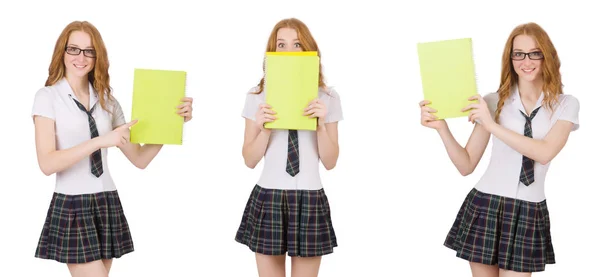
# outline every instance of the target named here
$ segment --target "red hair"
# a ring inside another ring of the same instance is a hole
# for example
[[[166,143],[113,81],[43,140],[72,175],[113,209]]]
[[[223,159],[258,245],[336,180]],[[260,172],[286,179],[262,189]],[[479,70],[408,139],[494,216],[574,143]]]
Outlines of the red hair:
[[[111,95],[112,89],[109,84],[110,78],[108,72],[109,65],[106,48],[99,31],[90,23],[86,21],[74,21],[65,27],[56,42],[50,66],[48,67],[49,75],[44,86],[50,86],[55,84],[65,76],[65,66],[64,62],[65,50],[71,33],[75,31],[82,31],[90,35],[93,47],[96,53],[95,64],[94,68],[88,74],[88,79],[98,94],[99,103],[103,109],[108,111],[106,104],[106,99],[111,99]]]
[[[321,55],[317,44],[314,38],[305,24],[299,20],[295,18],[290,18],[288,19],[284,19],[278,22],[274,27],[269,37],[266,49],[266,52],[275,52],[277,45],[277,32],[282,28],[289,28],[294,29],[297,33],[300,44],[303,51],[316,51],[320,59]],[[325,88],[324,78],[322,72],[322,67],[319,61],[319,88]],[[261,93],[264,89],[264,76],[258,84],[258,90],[253,93],[257,93],[255,94]],[[264,71],[264,63],[263,65],[263,73]]]
[[[543,105],[553,111],[554,106],[558,101],[559,95],[563,93],[562,88],[562,84],[560,70],[560,61],[555,48],[547,33],[536,23],[528,23],[517,26],[512,32],[506,42],[502,59],[501,82],[500,86],[498,90],[499,98],[495,115],[495,121],[499,123],[499,116],[506,100],[510,95],[512,87],[517,84],[518,76],[513,66],[511,56],[514,39],[519,35],[526,35],[532,37],[543,54],[541,77],[543,81],[542,91],[544,95]]]

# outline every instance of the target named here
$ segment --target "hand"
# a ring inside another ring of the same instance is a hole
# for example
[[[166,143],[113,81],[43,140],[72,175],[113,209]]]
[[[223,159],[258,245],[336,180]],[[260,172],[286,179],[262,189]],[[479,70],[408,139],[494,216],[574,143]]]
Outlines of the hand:
[[[468,105],[460,111],[466,112],[464,111],[470,111],[468,118],[469,122],[474,123],[478,123],[482,125],[487,131],[490,126],[495,123],[491,115],[486,102],[480,95],[474,95],[468,99],[469,101],[478,100],[478,103],[472,103]]]
[[[265,127],[264,129],[264,124],[267,122],[272,122],[278,118],[275,116],[276,112],[272,110],[271,106],[265,103],[259,105],[259,109],[255,115],[255,121],[258,126],[261,130],[262,131],[266,131]]]
[[[419,103],[419,104],[421,111],[421,124],[426,127],[433,128],[431,129],[439,130],[445,126],[447,126],[446,122],[442,118],[442,120],[438,119],[438,117],[432,114],[437,112],[438,111],[428,106],[426,106],[432,103],[428,100],[424,100]]]
[[[101,136],[100,138],[102,142],[102,148],[108,148],[114,146],[121,147],[128,143],[130,138],[130,127],[136,124],[138,121],[137,119],[122,125],[116,128],[110,132],[106,134]]]
[[[303,110],[305,111],[303,115],[308,116],[311,118],[317,118],[318,124],[319,126],[323,126],[325,121],[325,118],[327,114],[327,108],[323,102],[323,101],[318,98],[313,100],[309,103],[309,105]]]
[[[177,105],[178,112],[177,112],[180,116],[184,117],[184,122],[189,122],[192,118],[192,113],[193,107],[192,109],[193,98],[189,97],[185,97],[181,99],[183,103],[178,106]]]

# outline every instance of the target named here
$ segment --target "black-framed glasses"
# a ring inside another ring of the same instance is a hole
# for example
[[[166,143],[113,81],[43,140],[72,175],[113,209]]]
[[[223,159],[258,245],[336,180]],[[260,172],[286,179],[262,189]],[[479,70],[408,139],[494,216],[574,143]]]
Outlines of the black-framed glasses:
[[[76,47],[68,46],[65,49],[65,50],[67,54],[76,56],[83,52],[85,57],[94,58],[96,57],[96,51],[93,49],[81,49]]]
[[[527,57],[529,57],[530,60],[540,60],[544,58],[544,56],[542,52],[540,51],[536,51],[527,53],[523,52],[516,51],[511,53],[511,59],[514,60],[523,60]]]

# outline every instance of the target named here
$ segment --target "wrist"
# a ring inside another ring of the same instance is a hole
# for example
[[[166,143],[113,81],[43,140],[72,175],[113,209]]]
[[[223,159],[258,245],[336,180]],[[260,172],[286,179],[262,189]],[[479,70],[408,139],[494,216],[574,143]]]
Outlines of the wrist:
[[[103,141],[103,136],[99,136],[94,138],[91,140],[91,143],[94,149],[95,150],[103,148],[107,148]]]

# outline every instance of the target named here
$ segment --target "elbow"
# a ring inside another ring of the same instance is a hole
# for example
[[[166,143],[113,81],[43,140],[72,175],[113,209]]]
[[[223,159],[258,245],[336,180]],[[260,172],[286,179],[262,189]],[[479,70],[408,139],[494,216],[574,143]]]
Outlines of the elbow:
[[[249,160],[250,159],[243,159],[245,160],[245,164],[248,168],[253,169],[256,167],[257,163],[257,162]]]
[[[147,168],[148,164],[139,164],[135,165],[138,169],[143,170]]]
[[[331,163],[324,163],[324,166],[326,170],[331,170],[335,168],[336,164],[335,162]]]
[[[460,174],[464,177],[468,176],[473,173],[474,170],[472,168],[468,168],[464,169],[463,167],[463,169],[459,168],[458,171],[459,169]]]
[[[49,176],[55,173],[52,169],[45,165],[40,164],[40,166],[39,164],[40,169],[45,176]]]
[[[543,157],[539,160],[538,161],[539,163],[543,165],[546,165],[550,163],[552,159],[552,157]]]

